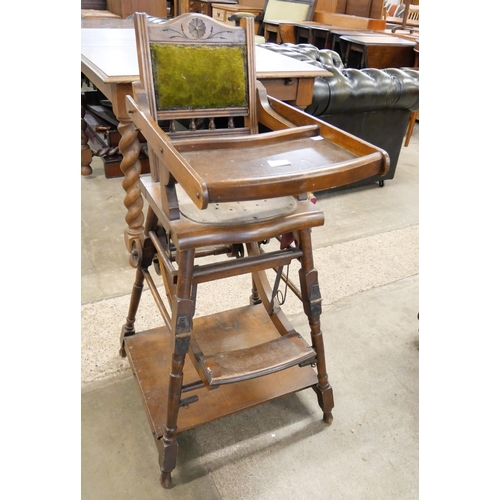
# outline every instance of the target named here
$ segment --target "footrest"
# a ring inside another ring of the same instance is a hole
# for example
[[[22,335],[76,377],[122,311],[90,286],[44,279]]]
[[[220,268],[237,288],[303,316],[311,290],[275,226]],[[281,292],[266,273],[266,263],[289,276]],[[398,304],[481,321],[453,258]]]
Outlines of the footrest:
[[[213,389],[221,385],[252,379],[281,371],[314,358],[316,353],[300,335],[293,329],[279,331],[262,304],[256,304],[233,309],[194,319],[194,323],[190,346],[190,357],[199,375],[209,389]]]
[[[285,369],[303,362],[315,356],[315,352],[305,341],[299,333],[292,332],[268,342],[252,347],[205,356],[200,356],[197,360],[204,373],[209,385],[221,385],[241,381],[266,375]]]

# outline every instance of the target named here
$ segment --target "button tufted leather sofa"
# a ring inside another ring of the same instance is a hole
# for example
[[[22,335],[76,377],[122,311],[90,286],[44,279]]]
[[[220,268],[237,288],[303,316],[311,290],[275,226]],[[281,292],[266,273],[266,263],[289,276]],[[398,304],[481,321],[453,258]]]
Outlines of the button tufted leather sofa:
[[[324,68],[331,72],[333,77],[317,77],[314,86],[313,101],[304,111],[386,150],[389,155],[391,164],[388,173],[381,179],[370,178],[356,185],[378,182],[382,187],[385,180],[394,178],[401,149],[408,127],[410,113],[419,109],[419,71],[410,68],[400,69],[350,69],[344,68],[341,58],[336,52],[326,49],[320,49],[310,44],[281,44],[267,43],[259,46]]]

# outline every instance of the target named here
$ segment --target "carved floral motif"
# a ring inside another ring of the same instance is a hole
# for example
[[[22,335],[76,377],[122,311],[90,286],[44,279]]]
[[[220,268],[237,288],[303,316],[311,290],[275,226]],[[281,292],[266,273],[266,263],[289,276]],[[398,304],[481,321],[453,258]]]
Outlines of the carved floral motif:
[[[227,40],[226,34],[232,32],[229,30],[222,30],[216,31],[216,25],[211,25],[208,31],[205,21],[200,18],[196,17],[191,19],[191,20],[187,26],[187,31],[184,23],[181,23],[180,30],[169,27],[165,28],[163,31],[169,34],[169,38],[173,39],[178,38],[188,40],[198,39],[213,40],[219,39],[220,40]]]

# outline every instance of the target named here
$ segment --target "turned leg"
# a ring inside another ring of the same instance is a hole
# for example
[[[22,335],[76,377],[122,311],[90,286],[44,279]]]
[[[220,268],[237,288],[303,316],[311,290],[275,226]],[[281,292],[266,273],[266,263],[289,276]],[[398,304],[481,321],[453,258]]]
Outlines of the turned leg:
[[[410,142],[417,116],[417,111],[413,111],[410,115],[409,123],[406,135],[404,146],[408,147]]]
[[[255,281],[255,280],[252,276],[252,292],[250,298],[250,305],[255,305],[263,303],[262,302]]]
[[[174,353],[172,356],[172,362],[168,392],[168,399],[167,422],[164,434],[162,440],[163,450],[159,457],[161,474],[160,477],[160,483],[164,488],[168,488],[172,487],[172,481],[171,476],[172,472],[176,466],[176,461],[178,449],[177,435],[176,430],[180,399],[182,390],[183,370],[185,359],[185,353],[180,354]]]
[[[122,358],[126,356],[124,345],[124,338],[135,334],[135,329],[134,327],[136,315],[143,290],[144,275],[140,266],[136,269],[136,276],[132,291],[126,323],[122,327],[120,339],[120,348],[119,353]]]
[[[299,274],[302,298],[305,312],[308,317],[311,333],[312,345],[316,352],[317,361],[318,383],[315,389],[318,397],[319,404],[323,411],[323,420],[327,423],[331,423],[333,419],[332,411],[334,404],[332,388],[328,380],[325,357],[324,343],[320,324],[321,306],[321,298],[318,280],[318,274],[313,264],[312,249],[310,229],[306,229],[299,232],[300,247],[303,251],[303,256],[301,259],[301,267]]]
[[[91,175],[93,171],[91,165],[93,155],[91,150],[88,144],[88,137],[86,133],[87,124],[84,119],[85,115],[85,109],[83,105],[81,107],[81,175],[86,176]]]
[[[176,294],[173,298],[172,323],[172,357],[167,402],[167,418],[165,431],[162,440],[163,449],[159,457],[159,461],[161,473],[160,482],[164,488],[170,488],[172,484],[171,474],[175,467],[178,447],[177,438],[177,421],[182,390],[183,372],[185,357],[188,352],[194,312],[194,302],[192,298],[192,278],[194,259],[194,250],[178,251],[177,261],[179,269],[177,283]]]

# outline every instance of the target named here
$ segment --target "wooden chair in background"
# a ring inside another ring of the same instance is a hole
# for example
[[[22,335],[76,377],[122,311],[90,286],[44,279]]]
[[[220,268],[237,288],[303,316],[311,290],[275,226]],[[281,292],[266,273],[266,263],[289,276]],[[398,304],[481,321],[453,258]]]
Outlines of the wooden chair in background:
[[[261,22],[257,36],[255,42],[260,43],[271,42],[282,43],[289,40],[282,40],[280,34],[280,24],[308,21],[312,20],[317,2],[317,0],[266,0],[264,6],[262,13],[257,16],[253,14],[244,12],[238,12],[232,15],[229,19],[235,21],[237,25],[242,18],[252,17]]]
[[[122,330],[120,354],[128,358],[135,375],[159,453],[162,486],[170,488],[178,450],[177,434],[201,424],[306,388],[314,388],[326,423],[332,422],[333,394],[327,373],[320,320],[321,298],[317,274],[313,261],[311,229],[324,223],[324,214],[309,198],[308,192],[328,189],[384,172],[388,169],[388,155],[382,150],[267,95],[255,78],[253,18],[248,20],[245,27],[232,27],[200,14],[184,14],[161,24],[148,24],[144,13],[134,16],[141,78],[134,86],[134,96],[127,96],[127,108],[134,126],[147,140],[152,175],[137,176],[136,187],[149,202],[146,219],[141,218],[142,197],[138,197],[127,217],[143,223],[141,233],[126,232],[126,240],[136,274],[127,318]],[[198,288],[215,281],[221,291],[227,292],[228,277],[249,274],[250,304],[200,317],[195,315]],[[301,301],[311,329],[309,342],[286,319],[278,300],[278,284],[284,280]],[[135,321],[145,280],[166,325],[158,328],[136,333]],[[299,287],[284,277],[284,267],[297,262]],[[152,265],[160,271],[165,293],[156,286],[149,270]],[[136,136],[132,150],[139,152]],[[269,280],[267,271],[271,271],[276,278]]]
[[[394,33],[399,30],[407,30],[411,33],[418,29],[419,25],[419,6],[417,3],[416,5],[412,4],[412,0],[403,0],[394,14],[396,18],[402,18],[401,24],[393,27],[391,30]],[[391,20],[387,15],[387,21]],[[396,20],[393,17],[392,21]]]
[[[413,21],[419,21],[419,6],[417,5],[411,5],[411,3],[408,7],[408,18],[406,19]]]

